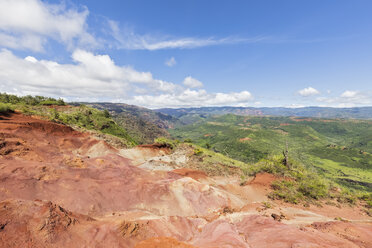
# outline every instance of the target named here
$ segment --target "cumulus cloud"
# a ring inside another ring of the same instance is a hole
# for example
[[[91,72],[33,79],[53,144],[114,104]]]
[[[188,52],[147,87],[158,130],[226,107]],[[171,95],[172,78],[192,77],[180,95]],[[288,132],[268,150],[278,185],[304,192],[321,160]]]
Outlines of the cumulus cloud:
[[[37,0],[0,0],[0,46],[16,49],[24,49],[36,51],[42,51],[46,42],[50,38],[63,43],[71,47],[76,43],[95,46],[97,44],[93,36],[86,31],[87,27],[86,20],[89,12],[86,8],[79,10],[71,7],[69,8],[62,4],[50,4]]]
[[[68,64],[62,64],[49,60],[40,60],[31,56],[20,58],[14,55],[11,51],[3,49],[0,53],[0,85],[0,92],[6,92],[21,95],[42,95],[56,97],[62,97],[70,101],[112,101],[130,103],[153,108],[162,107],[201,106],[246,105],[254,99],[249,91],[226,93],[208,93],[204,89],[194,90],[169,82],[154,78],[150,72],[140,72],[129,66],[119,66],[107,55],[98,55],[82,50],[75,50],[72,55],[74,63]],[[192,81],[194,86],[200,86],[201,82],[188,76],[190,82]]]
[[[170,57],[172,58],[167,59],[165,63],[168,67],[172,67],[177,64],[177,63],[174,57]]]
[[[71,55],[76,64],[60,64],[56,62],[47,60],[37,60],[36,58],[29,56],[24,59],[19,58],[9,51],[3,49],[0,53],[0,80],[2,83],[0,87],[0,91],[5,92],[12,91],[19,94],[38,94],[58,97],[63,96],[72,99],[77,99],[84,96],[86,99],[93,98],[107,99],[120,98],[127,96],[129,91],[143,87],[147,92],[152,91],[171,92],[176,89],[176,85],[162,80],[154,79],[151,73],[147,72],[140,72],[128,66],[118,66],[114,62],[108,55],[95,55],[92,53],[81,50],[77,50]]]
[[[192,76],[189,76],[185,78],[183,82],[183,85],[187,86],[189,88],[201,88],[203,87],[203,83],[196,79],[191,77]]]
[[[346,98],[355,98],[358,94],[358,92],[356,91],[350,91],[348,90],[344,92],[341,94],[341,97]]]
[[[120,49],[139,50],[151,50],[172,49],[176,49],[195,48],[208,46],[228,44],[247,43],[256,43],[267,39],[267,37],[241,38],[231,37],[218,38],[210,37],[205,38],[187,37],[172,37],[165,35],[155,35],[147,34],[143,35],[135,33],[132,29],[126,28],[121,28],[118,22],[110,20],[109,19],[108,24],[111,30],[111,35],[115,38],[116,42],[115,46]]]
[[[371,105],[372,103],[372,96],[371,92],[366,92],[354,91],[346,90],[341,95],[337,97],[321,97],[317,98],[317,102],[318,101],[326,104],[326,106],[341,107],[345,107],[364,106]]]
[[[312,96],[320,94],[320,93],[317,89],[310,87],[306,87],[308,88],[305,88],[301,90],[298,91],[298,92],[300,95],[305,97]]]
[[[155,96],[151,95],[144,95],[134,96],[130,103],[134,104],[144,106],[151,108],[176,107],[189,107],[212,106],[247,106],[254,99],[250,92],[246,91],[239,92],[235,93],[207,93],[204,89],[196,90],[187,89],[179,94],[163,94]]]

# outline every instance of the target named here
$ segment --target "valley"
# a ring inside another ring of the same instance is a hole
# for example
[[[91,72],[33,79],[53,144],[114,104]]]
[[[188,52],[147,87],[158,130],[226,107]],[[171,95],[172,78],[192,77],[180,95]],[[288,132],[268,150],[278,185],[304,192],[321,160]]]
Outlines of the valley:
[[[256,163],[269,156],[280,155],[286,148],[287,144],[290,157],[309,168],[315,168],[318,174],[322,174],[337,183],[353,189],[372,192],[372,122],[367,120],[329,119],[294,117],[262,117],[229,115],[212,116],[188,125],[179,126],[169,130],[174,138],[182,140],[188,139],[204,147],[247,163]]]
[[[15,113],[1,116],[0,124],[2,144],[1,153],[1,203],[0,217],[1,223],[0,240],[1,246],[60,247],[197,247],[263,247],[269,244],[278,247],[306,247],[310,246],[329,247],[369,247],[372,243],[370,238],[372,231],[369,224],[372,219],[359,210],[346,206],[339,208],[330,206],[322,208],[313,207],[308,209],[291,205],[287,206],[275,201],[269,201],[266,194],[271,191],[270,184],[276,177],[262,172],[241,185],[239,163],[227,158],[220,160],[221,171],[204,172],[194,167],[203,168],[203,161],[188,144],[180,144],[175,148],[160,144],[118,150],[88,133],[83,133],[66,126],[48,121]],[[227,162],[236,164],[235,169],[226,169]],[[334,221],[338,218],[349,222]]]
[[[371,180],[371,164],[370,120],[316,119],[318,118],[240,116],[231,114],[206,116],[190,125],[175,117],[132,106],[126,111],[126,105],[121,105],[119,110],[104,104],[98,110],[95,105],[57,103],[55,99],[40,99],[32,103],[25,103],[32,98],[14,98],[7,96],[1,106],[0,129],[0,246],[19,247],[180,247],[365,247],[372,247]],[[143,134],[150,142],[133,135],[145,128],[162,131]],[[135,115],[130,129],[116,118],[130,118]],[[282,152],[288,144],[289,163],[284,165]],[[127,115],[116,115],[123,112]]]

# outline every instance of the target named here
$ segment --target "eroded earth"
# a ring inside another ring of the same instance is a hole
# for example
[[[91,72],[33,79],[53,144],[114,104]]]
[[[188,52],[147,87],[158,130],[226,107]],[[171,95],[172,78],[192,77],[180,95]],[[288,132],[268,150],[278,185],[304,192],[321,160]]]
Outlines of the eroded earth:
[[[268,208],[266,196],[275,177],[268,174],[260,174],[243,185],[239,176],[208,176],[205,172],[193,169],[195,160],[190,159],[190,151],[186,147],[173,151],[160,145],[141,146],[130,149],[117,149],[89,133],[78,132],[67,126],[16,113],[0,117],[0,247],[183,247],[244,247],[261,248],[268,247],[285,248],[332,247],[337,248],[350,247],[372,247],[372,219],[357,208],[345,206],[341,209],[334,206],[308,207],[271,202]]]

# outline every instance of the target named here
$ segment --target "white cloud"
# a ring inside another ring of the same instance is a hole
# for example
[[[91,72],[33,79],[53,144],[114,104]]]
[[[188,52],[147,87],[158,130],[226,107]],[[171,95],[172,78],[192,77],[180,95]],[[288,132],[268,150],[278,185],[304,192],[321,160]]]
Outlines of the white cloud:
[[[371,92],[363,92],[346,90],[338,97],[321,97],[317,98],[317,101],[327,104],[324,106],[343,107],[347,107],[364,106],[371,105],[372,103],[372,96]]]
[[[176,38],[167,36],[155,35],[149,35],[151,34],[144,35],[136,34],[133,30],[128,28],[124,29],[120,28],[118,23],[114,21],[110,20],[108,24],[111,30],[111,34],[116,41],[116,47],[120,49],[139,50],[151,50],[172,49],[176,49],[195,48],[209,46],[226,44],[249,43],[254,43],[262,41],[268,39],[265,37],[243,38],[230,37],[220,38],[209,37],[205,38],[186,37]]]
[[[19,58],[8,50],[2,49],[0,53],[0,92],[6,92],[21,95],[42,95],[56,97],[62,97],[71,101],[112,101],[130,103],[153,108],[161,107],[202,106],[221,106],[226,105],[245,106],[254,99],[249,91],[226,93],[209,93],[202,89],[196,90],[186,89],[180,85],[153,78],[151,72],[140,72],[128,66],[119,66],[107,55],[98,55],[82,50],[73,51],[72,58],[75,63],[69,64],[62,64],[48,60],[39,60],[34,57]]]
[[[304,97],[316,95],[320,94],[320,92],[318,90],[311,87],[306,87],[308,88],[305,88],[301,90],[298,91],[298,93],[302,96],[306,96]]]
[[[195,90],[187,89],[182,92],[178,94],[164,94],[155,96],[151,95],[145,95],[135,96],[130,103],[147,107],[152,108],[175,107],[189,107],[212,106],[247,106],[254,99],[250,92],[246,91],[239,92],[235,93],[208,93],[204,90]]]
[[[356,91],[350,91],[348,90],[344,92],[341,94],[341,97],[346,98],[355,98],[358,94],[358,92]]]
[[[297,104],[291,104],[287,106],[284,107],[289,108],[300,108],[307,107],[305,105]]]
[[[138,50],[182,49],[187,48],[195,48],[215,45],[245,43],[255,43],[269,39],[265,37],[241,38],[233,37],[225,37],[221,38],[209,37],[176,37],[167,35],[139,34],[128,28],[120,28],[118,23],[103,17],[104,23],[108,22],[108,32],[105,28],[99,39],[88,32],[88,28],[87,19],[89,15],[88,7],[78,8],[70,1],[64,2],[60,4],[53,4],[39,0],[0,0],[0,46],[13,49],[28,50],[42,52],[50,39],[65,44],[70,51],[74,50],[78,47],[91,48],[96,48],[105,47],[121,49]]]
[[[174,57],[170,57],[172,58],[167,59],[165,63],[168,67],[172,67],[177,64],[177,63]]]
[[[89,45],[96,46],[97,44],[94,38],[86,31],[87,27],[86,20],[89,12],[86,8],[80,11],[72,7],[68,8],[63,4],[50,4],[37,0],[0,0],[0,46],[16,49],[25,49],[35,51],[42,51],[45,44],[48,38],[54,39],[67,45],[72,48],[76,43],[84,45]]]
[[[122,98],[129,95],[130,91],[143,87],[147,93],[152,91],[159,92],[172,92],[176,89],[176,85],[162,80],[154,79],[151,73],[147,72],[140,72],[128,66],[117,66],[109,56],[105,55],[97,55],[81,50],[77,50],[71,55],[76,64],[60,64],[54,61],[42,60],[29,56],[24,59],[17,57],[9,51],[3,49],[0,53],[0,80],[2,83],[0,86],[0,92],[9,92],[9,89],[17,89],[14,93],[23,94],[35,94],[59,97],[66,97],[70,99],[77,99],[83,97],[87,99],[97,98],[109,100],[115,98]]]
[[[203,87],[203,83],[196,79],[191,77],[192,76],[189,76],[185,78],[183,82],[184,85],[190,88],[201,88]]]

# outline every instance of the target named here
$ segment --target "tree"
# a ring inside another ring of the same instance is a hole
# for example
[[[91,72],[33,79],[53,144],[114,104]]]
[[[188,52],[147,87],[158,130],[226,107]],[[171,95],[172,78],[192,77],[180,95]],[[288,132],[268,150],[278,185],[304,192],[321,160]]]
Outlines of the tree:
[[[284,157],[283,162],[284,165],[289,169],[291,169],[291,165],[290,165],[288,153],[289,153],[288,150],[288,142],[286,139],[286,143],[285,150],[283,152]]]
[[[106,108],[104,111],[104,117],[109,118],[110,116],[110,114],[108,110]]]

